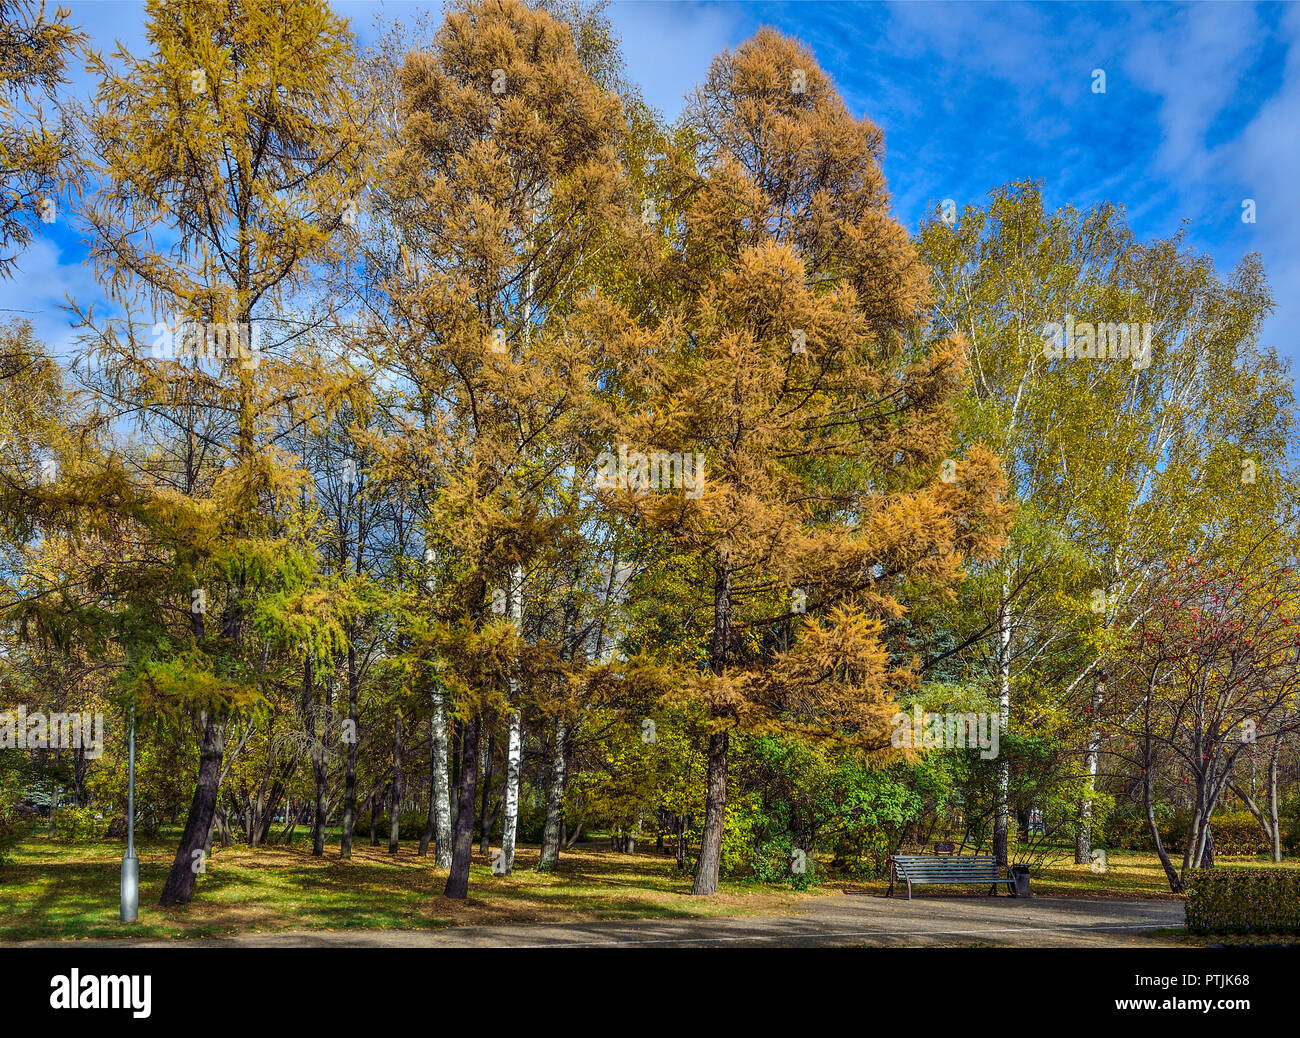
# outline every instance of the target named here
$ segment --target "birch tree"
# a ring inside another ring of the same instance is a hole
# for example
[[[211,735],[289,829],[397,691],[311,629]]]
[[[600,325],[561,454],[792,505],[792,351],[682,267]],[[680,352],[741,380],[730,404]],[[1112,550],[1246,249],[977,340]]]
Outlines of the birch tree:
[[[923,225],[919,243],[934,285],[934,326],[964,339],[971,372],[968,397],[961,407],[961,438],[986,443],[1002,458],[1018,515],[1007,548],[993,565],[974,569],[956,616],[939,600],[932,606],[960,631],[957,648],[927,659],[927,669],[957,654],[996,692],[1005,723],[1035,725],[1049,716],[1067,718],[1076,734],[1080,766],[1095,781],[1103,735],[1096,725],[1107,662],[1101,633],[1143,589],[1145,572],[1177,546],[1196,543],[1205,510],[1217,511],[1224,486],[1239,483],[1241,459],[1274,450],[1279,431],[1274,362],[1252,350],[1261,319],[1271,304],[1256,260],[1249,258],[1225,281],[1206,258],[1190,253],[1180,235],[1165,241],[1138,242],[1115,206],[1048,211],[1039,185],[1018,183],[995,190],[986,206],[969,206],[950,222],[939,216]],[[1000,862],[1007,862],[1009,814],[1005,793],[1013,760],[1003,755],[993,848]],[[1081,804],[1075,858],[1090,860],[1091,796]],[[1255,411],[1263,419],[1253,430],[1242,416]]]

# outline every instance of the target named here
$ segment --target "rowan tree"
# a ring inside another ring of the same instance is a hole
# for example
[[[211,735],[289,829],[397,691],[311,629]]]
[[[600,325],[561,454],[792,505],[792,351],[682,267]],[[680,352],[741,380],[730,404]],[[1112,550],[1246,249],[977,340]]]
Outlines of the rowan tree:
[[[1173,893],[1182,892],[1190,869],[1212,864],[1210,812],[1231,780],[1234,765],[1257,741],[1277,739],[1300,728],[1295,702],[1300,691],[1300,587],[1294,566],[1294,550],[1278,555],[1276,539],[1237,559],[1210,555],[1185,558],[1151,576],[1135,624],[1122,640],[1128,665],[1116,678],[1119,693],[1109,712],[1112,725],[1135,746],[1131,753],[1139,769],[1147,818],[1155,848]],[[1154,790],[1158,775],[1178,778],[1187,788],[1192,808],[1188,836],[1180,868],[1175,868],[1161,837],[1155,814]]]

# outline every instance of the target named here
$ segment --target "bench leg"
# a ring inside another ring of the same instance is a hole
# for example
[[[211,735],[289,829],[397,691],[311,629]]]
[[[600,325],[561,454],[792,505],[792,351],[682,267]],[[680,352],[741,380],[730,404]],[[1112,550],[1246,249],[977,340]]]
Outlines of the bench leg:
[[[912,886],[910,880],[908,880],[907,883],[908,896],[907,899],[910,900],[912,899]]]
[[[997,883],[991,885],[989,893],[990,896],[997,896]]]
[[[889,885],[886,897],[892,897],[892,892],[894,888],[894,882],[892,879]]]

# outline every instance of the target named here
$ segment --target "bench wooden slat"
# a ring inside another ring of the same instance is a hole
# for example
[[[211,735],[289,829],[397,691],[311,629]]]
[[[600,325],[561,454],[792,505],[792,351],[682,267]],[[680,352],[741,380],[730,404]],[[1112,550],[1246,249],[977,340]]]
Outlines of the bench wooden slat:
[[[998,872],[995,866],[978,866],[973,868],[957,869],[933,869],[922,866],[901,866],[900,869],[914,875],[968,875],[994,873]]]
[[[914,878],[922,876],[932,876],[941,877],[950,876],[957,877],[970,876],[999,875],[996,869],[953,870],[946,871],[909,868],[902,870]]]

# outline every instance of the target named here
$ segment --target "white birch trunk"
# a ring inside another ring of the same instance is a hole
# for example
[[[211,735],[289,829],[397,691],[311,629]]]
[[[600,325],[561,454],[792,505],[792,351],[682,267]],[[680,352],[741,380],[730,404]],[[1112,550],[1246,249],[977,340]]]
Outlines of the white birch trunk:
[[[1100,731],[1094,728],[1090,733],[1086,757],[1088,773],[1087,792],[1080,811],[1080,829],[1076,842],[1075,864],[1087,864],[1091,859],[1092,815],[1092,799],[1095,793],[1096,781],[1099,769]],[[1093,696],[1093,717],[1099,709],[1100,697]]]
[[[509,716],[509,727],[502,844],[502,859],[505,874],[509,874],[513,867],[514,860],[518,817],[522,743],[522,724],[520,712],[514,709]],[[510,607],[511,616],[517,630],[522,629],[522,570],[517,566],[512,569],[511,578]],[[510,696],[513,703],[517,703],[518,689],[517,679],[512,675],[510,679]]]
[[[433,793],[435,805],[436,844],[435,851],[435,866],[441,869],[450,869],[453,855],[453,842],[451,818],[451,808],[446,710],[442,689],[435,686],[433,698],[432,736],[433,740]]]
[[[1004,571],[999,616],[998,647],[999,711],[1001,732],[1005,733],[1009,724],[1011,695],[1010,688],[1010,652],[1011,638],[1009,574]],[[998,764],[998,787],[995,815],[993,850],[998,864],[1009,865],[1008,844],[1009,814],[1009,760],[1007,754],[1000,754]]]
[[[1088,771],[1087,788],[1084,800],[1080,806],[1080,828],[1076,840],[1075,864],[1086,864],[1091,861],[1092,838],[1092,803],[1095,792],[1099,766],[1101,739],[1101,730],[1095,726],[1090,730],[1085,757],[1086,766]],[[1102,708],[1105,685],[1099,680],[1091,697],[1091,716],[1095,724]]]

